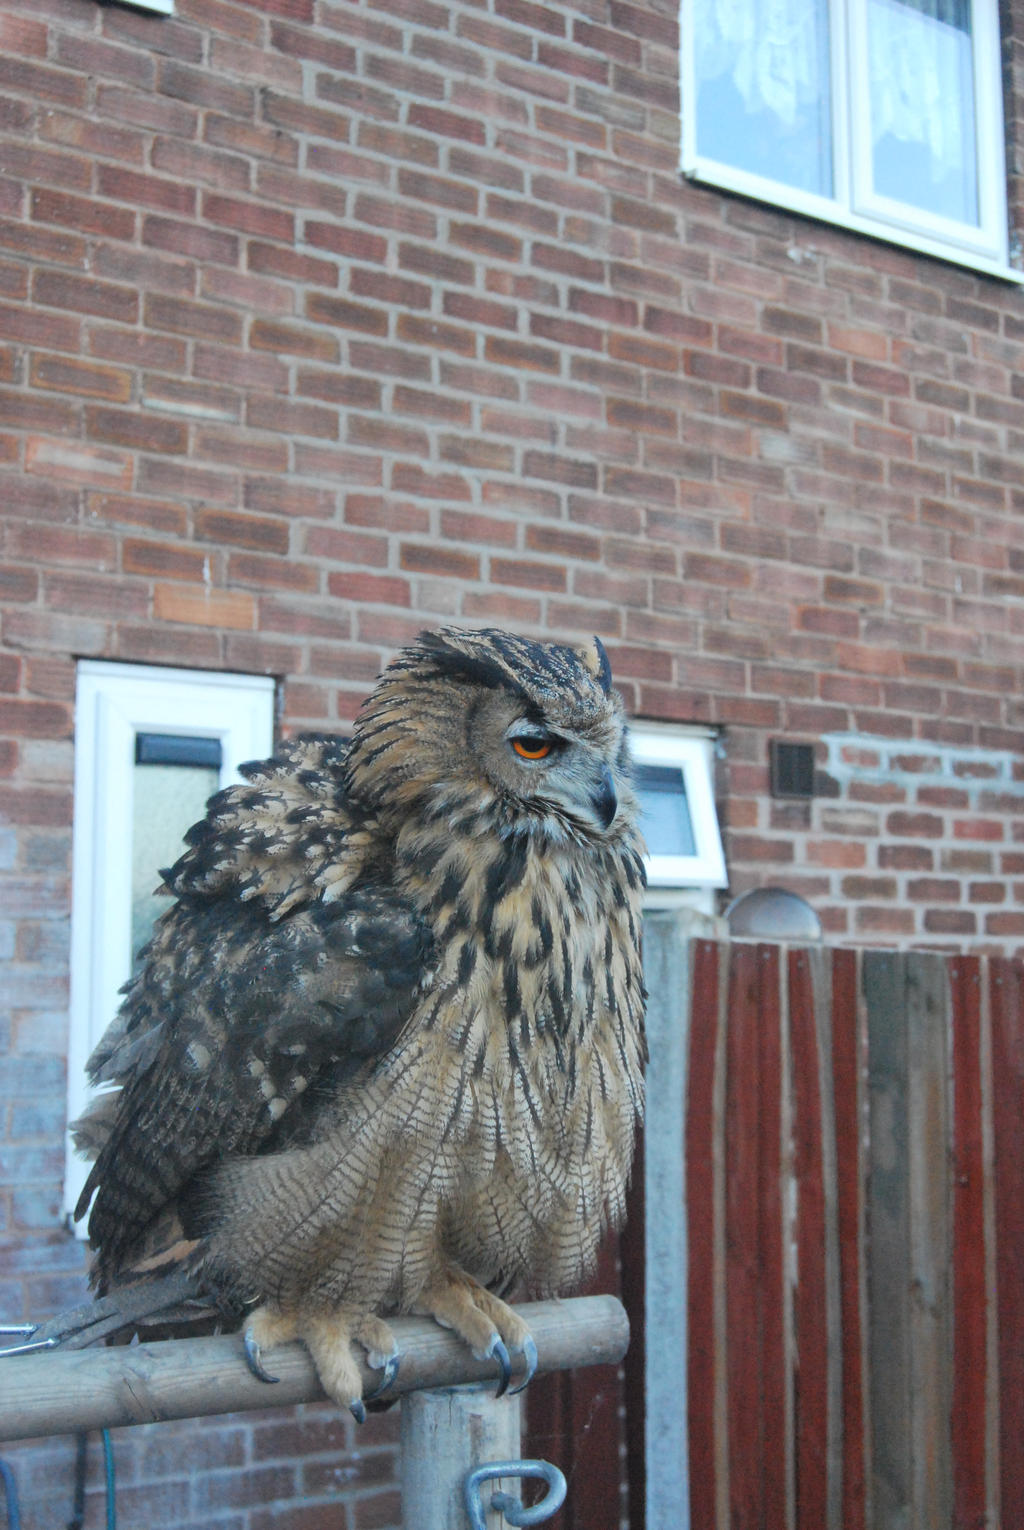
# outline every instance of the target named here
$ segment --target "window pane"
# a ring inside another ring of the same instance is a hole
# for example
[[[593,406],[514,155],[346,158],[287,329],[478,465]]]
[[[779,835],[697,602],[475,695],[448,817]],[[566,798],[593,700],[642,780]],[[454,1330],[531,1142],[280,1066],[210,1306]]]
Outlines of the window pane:
[[[697,155],[822,196],[832,196],[832,147],[827,0],[694,0],[697,79]]]
[[[134,963],[141,948],[149,938],[156,918],[169,907],[168,898],[154,891],[160,884],[159,871],[177,860],[183,849],[182,840],[187,829],[204,816],[206,800],[219,788],[219,771],[213,767],[145,764],[135,767],[132,840],[131,949]]]
[[[943,217],[976,226],[979,221],[970,0],[868,0],[868,21],[873,179],[875,192]]]
[[[652,855],[694,856],[697,852],[691,817],[681,770],[673,767],[641,765],[635,767],[635,783],[641,811],[640,827],[646,841],[648,853]]]

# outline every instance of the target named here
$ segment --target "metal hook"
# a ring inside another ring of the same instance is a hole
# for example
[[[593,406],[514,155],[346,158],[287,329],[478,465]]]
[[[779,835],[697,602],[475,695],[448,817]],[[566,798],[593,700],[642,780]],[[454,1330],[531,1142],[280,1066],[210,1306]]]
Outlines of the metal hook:
[[[8,1346],[0,1348],[0,1359],[9,1356],[29,1353],[56,1347],[58,1341],[55,1337],[43,1340]],[[0,1324],[0,1337],[23,1337],[30,1340],[38,1330],[40,1325],[33,1323],[14,1323],[10,1324]]]
[[[464,1484],[464,1497],[471,1530],[486,1530],[485,1515],[487,1511],[480,1498],[481,1485],[487,1480],[509,1477],[545,1479],[549,1488],[545,1496],[537,1505],[526,1508],[518,1498],[504,1492],[493,1493],[488,1508],[502,1514],[509,1524],[516,1526],[533,1526],[547,1520],[560,1508],[566,1497],[567,1485],[564,1475],[557,1467],[544,1460],[520,1460],[487,1463],[467,1473]]]

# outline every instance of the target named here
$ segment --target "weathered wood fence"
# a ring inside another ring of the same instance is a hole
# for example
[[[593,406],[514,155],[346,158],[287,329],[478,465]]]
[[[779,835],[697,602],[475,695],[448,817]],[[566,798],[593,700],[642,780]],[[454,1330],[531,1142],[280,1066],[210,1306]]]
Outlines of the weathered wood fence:
[[[694,1523],[761,1530],[897,1530],[1024,1525],[1024,967],[1006,960],[910,953],[797,950],[700,942],[694,950],[686,1125],[686,1188],[689,1246],[689,1479]]]
[[[552,1383],[582,1432],[562,1442],[561,1464],[572,1482],[587,1483],[592,1464],[628,1452],[630,1530],[902,1530],[1024,1530],[1024,963],[1001,958],[694,942],[649,964],[653,1014],[646,1234],[638,1215],[604,1265],[606,1289],[621,1267],[634,1336],[622,1384],[594,1411],[582,1393],[572,1413],[574,1378]],[[618,1506],[607,1492],[580,1517],[563,1509],[564,1530],[616,1530]],[[662,1162],[676,1108],[678,1191]],[[541,1442],[550,1433],[539,1393],[531,1414]],[[646,1280],[630,1275],[647,1250]],[[637,1403],[639,1365],[647,1404]]]

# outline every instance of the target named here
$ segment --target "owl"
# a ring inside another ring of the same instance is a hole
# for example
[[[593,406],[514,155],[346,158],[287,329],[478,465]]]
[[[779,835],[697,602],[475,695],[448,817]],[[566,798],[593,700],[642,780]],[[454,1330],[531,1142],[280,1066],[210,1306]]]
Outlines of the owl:
[[[190,1295],[242,1324],[251,1367],[269,1381],[272,1347],[299,1337],[309,1349],[327,1394],[364,1417],[356,1344],[390,1386],[399,1360],[388,1317],[422,1313],[451,1328],[508,1383],[514,1368],[525,1386],[537,1362],[534,1341],[505,1296],[566,1294],[587,1280],[605,1229],[620,1223],[643,1092],[645,999],[639,945],[644,872],[623,709],[600,641],[578,647],[455,628],[423,634],[388,666],[358,716],[351,740],[303,735],[213,798],[176,864],[161,874],[173,901],[161,917],[118,1014],[89,1062],[93,1082],[109,1086],[76,1127],[78,1142],[96,1156],[75,1215],[89,1214],[94,1284],[114,1302],[126,1281],[184,1271]]]

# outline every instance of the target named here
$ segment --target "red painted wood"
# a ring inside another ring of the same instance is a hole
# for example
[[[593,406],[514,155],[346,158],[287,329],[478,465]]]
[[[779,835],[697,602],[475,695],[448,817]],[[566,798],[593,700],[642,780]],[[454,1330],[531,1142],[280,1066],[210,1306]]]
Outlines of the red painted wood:
[[[1024,1250],[1024,966],[1018,961],[992,960],[990,970],[995,1168],[996,1275],[1000,1398],[999,1439],[1002,1526],[1024,1526]]]
[[[757,947],[760,975],[757,1066],[760,1091],[759,1194],[760,1304],[762,1366],[763,1517],[757,1530],[787,1530],[787,1404],[785,1323],[784,1308],[786,1293],[783,1226],[781,1117],[783,1057],[781,1037],[780,948],[764,945]]]
[[[980,1047],[981,985],[980,958],[957,956],[950,961],[952,995],[953,1131],[953,1363],[951,1410],[954,1519],[956,1530],[972,1530],[987,1523],[985,1466],[987,1366],[986,1325],[986,1268]]]
[[[689,1482],[693,1525],[713,1526],[716,1512],[715,1375],[714,1364],[714,1177],[713,1166],[715,1061],[718,1033],[719,958],[722,948],[707,940],[695,943],[690,1024],[685,1131],[685,1182],[688,1254],[687,1287],[688,1338],[687,1379]]]
[[[603,1365],[550,1374],[533,1381],[527,1393],[527,1424],[524,1455],[544,1458],[561,1467],[570,1486],[564,1507],[548,1522],[552,1530],[619,1530],[622,1518],[621,1474],[622,1414],[623,1389],[619,1367]],[[598,1268],[586,1294],[608,1293],[619,1295],[617,1237],[607,1237],[599,1254]]]
[[[859,984],[857,952],[839,949],[832,953],[832,1069],[837,1170],[837,1213],[839,1245],[843,1439],[842,1530],[866,1530],[866,1487],[863,1349],[860,1291],[862,1275],[860,1233],[862,1178],[861,1155],[861,1129],[858,1104],[860,1064]]]
[[[790,1042],[791,1046],[794,1168],[797,1184],[797,1285],[794,1304],[794,1333],[797,1357],[794,1380],[794,1429],[796,1530],[821,1530],[826,1525],[828,1497],[828,1349],[825,1250],[825,1196],[819,1055],[812,976],[808,952],[793,950],[788,957]]]
[[[760,1178],[761,1100],[759,1081],[762,1022],[760,1011],[760,953],[754,945],[736,944],[730,954],[728,1020],[726,1041],[725,1168],[726,1271],[729,1482],[730,1527],[734,1530],[757,1530],[764,1524],[763,1353],[761,1326],[761,1182]]]
[[[726,1279],[730,1521],[733,1530],[785,1530],[787,1473],[783,1246],[781,1196],[781,1057],[778,947],[736,944],[731,951],[727,1040],[726,1119]]]

